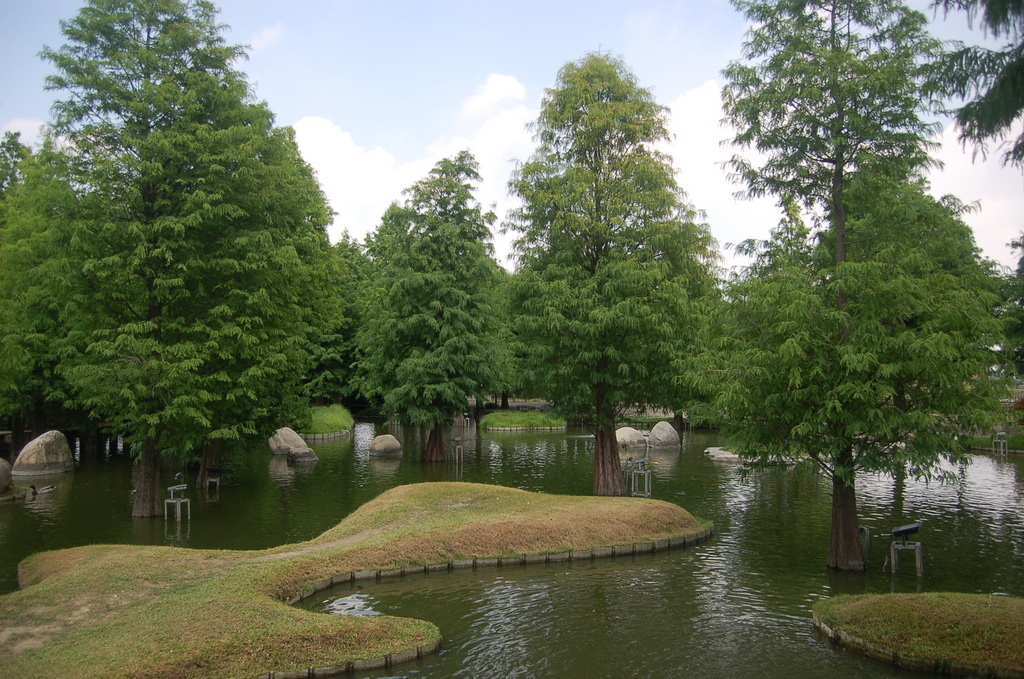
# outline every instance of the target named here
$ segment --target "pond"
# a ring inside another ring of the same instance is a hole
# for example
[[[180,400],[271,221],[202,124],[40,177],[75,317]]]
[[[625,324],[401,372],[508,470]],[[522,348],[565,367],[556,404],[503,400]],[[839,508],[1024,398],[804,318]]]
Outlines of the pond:
[[[818,599],[841,593],[951,590],[1024,596],[1024,485],[1022,456],[974,455],[971,464],[954,470],[962,481],[955,487],[862,474],[858,481],[861,520],[875,532],[867,574],[837,575],[825,569],[830,513],[829,486],[821,480],[788,472],[742,475],[738,466],[711,461],[702,450],[720,442],[713,433],[689,432],[680,451],[652,451],[653,495],[715,522],[716,535],[705,544],[676,551],[592,561],[458,571],[346,586],[317,594],[305,606],[418,617],[438,624],[446,640],[440,652],[423,660],[365,676],[416,677],[680,676],[849,677],[922,676],[867,659],[829,644],[810,624],[810,606]],[[130,519],[131,465],[120,455],[81,459],[77,471],[57,478],[57,490],[34,500],[0,504],[0,592],[16,588],[16,562],[35,551],[98,542],[177,545],[201,548],[255,549],[312,538],[382,491],[397,485],[422,481],[459,480],[500,484],[544,492],[590,494],[593,438],[584,431],[492,434],[461,431],[464,462],[427,466],[418,463],[416,435],[407,432],[404,457],[371,459],[367,447],[379,425],[359,422],[351,439],[313,444],[321,459],[314,467],[287,467],[261,447],[231,464],[219,491],[206,496],[191,489],[192,521]],[[924,545],[924,577],[916,577],[911,558],[894,574],[884,569],[892,527],[924,519],[918,538]]]

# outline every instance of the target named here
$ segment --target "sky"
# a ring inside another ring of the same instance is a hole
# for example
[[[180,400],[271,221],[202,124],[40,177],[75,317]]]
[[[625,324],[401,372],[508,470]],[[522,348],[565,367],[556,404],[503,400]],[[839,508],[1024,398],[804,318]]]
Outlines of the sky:
[[[258,99],[266,101],[280,125],[293,126],[302,156],[312,165],[336,216],[328,231],[335,242],[344,231],[360,242],[376,228],[385,209],[439,160],[467,149],[478,159],[482,179],[475,196],[502,219],[513,203],[506,186],[515,164],[528,159],[536,145],[527,126],[536,119],[545,89],[554,86],[561,67],[596,50],[618,56],[659,103],[669,108],[670,153],[689,201],[702,212],[723,253],[722,266],[728,271],[746,263],[728,247],[749,238],[765,239],[780,218],[774,199],[738,200],[723,163],[739,150],[722,143],[731,135],[721,124],[722,69],[740,56],[748,25],[727,0],[520,0],[500,2],[457,0],[222,0],[217,3],[228,43],[249,45],[249,59],[241,65]],[[37,56],[44,45],[56,49],[63,44],[59,21],[74,17],[85,0],[0,0],[0,132],[20,130],[23,141],[34,142],[60,93],[43,89],[52,67]],[[1008,244],[1024,230],[1024,174],[1001,164],[998,151],[984,159],[959,144],[952,122],[945,120],[937,156],[945,168],[930,175],[932,193],[980,203],[980,211],[965,216],[984,255],[1009,268],[1017,261]],[[911,5],[927,13],[937,38],[983,42],[982,31],[969,29],[963,16],[936,17],[925,0],[912,0]],[[510,269],[511,234],[495,234],[496,255]]]

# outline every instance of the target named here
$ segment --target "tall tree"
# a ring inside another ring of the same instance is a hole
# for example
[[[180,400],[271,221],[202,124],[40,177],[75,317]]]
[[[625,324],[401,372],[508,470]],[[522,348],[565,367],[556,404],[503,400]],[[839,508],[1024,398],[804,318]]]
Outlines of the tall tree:
[[[1000,50],[978,46],[961,46],[946,57],[942,75],[943,84],[952,94],[969,100],[958,110],[956,115],[962,141],[973,143],[983,150],[989,140],[1005,140],[1011,137],[1015,123],[1019,123],[1024,115],[1024,13],[1024,4],[1019,0],[936,0],[933,4],[948,11],[956,9],[966,12],[971,23],[979,18],[984,30],[994,38],[1008,41]],[[1024,132],[1010,140],[1003,161],[1024,168]]]
[[[65,94],[54,106],[56,131],[66,142],[76,200],[56,221],[68,262],[71,336],[85,349],[65,359],[65,371],[82,401],[100,420],[115,423],[140,459],[133,516],[162,514],[159,484],[162,454],[191,454],[211,441],[261,434],[289,417],[306,359],[307,305],[316,303],[315,262],[328,246],[324,227],[329,213],[311,170],[299,156],[291,130],[273,128],[273,116],[264,104],[252,102],[244,76],[233,67],[244,54],[242,48],[225,44],[213,5],[203,0],[91,0],[74,19],[61,23],[66,45],[42,53],[57,68],[47,87]]]
[[[446,460],[445,427],[452,414],[466,411],[468,397],[481,398],[492,391],[498,382],[497,319],[494,296],[498,266],[491,255],[490,226],[496,220],[493,212],[485,212],[473,198],[473,183],[480,180],[476,160],[466,151],[437,163],[428,176],[407,190],[404,204],[393,204],[384,215],[380,227],[370,240],[368,250],[376,270],[366,296],[364,324],[358,335],[363,394],[382,400],[384,409],[406,424],[427,426],[430,430],[423,456],[425,463]]]
[[[702,325],[703,305],[715,287],[711,264],[715,255],[713,240],[676,182],[671,160],[656,147],[667,138],[666,112],[636,80],[621,61],[602,54],[590,54],[561,68],[555,87],[546,92],[535,128],[538,146],[532,157],[516,171],[510,183],[511,192],[522,199],[522,206],[511,214],[509,225],[521,233],[515,245],[519,267],[514,280],[514,312],[540,387],[564,413],[588,417],[596,424],[594,492],[603,496],[624,494],[614,423],[627,407],[678,407],[682,397],[668,364],[691,349]]]
[[[733,142],[756,149],[765,159],[759,166],[739,156],[733,160],[736,177],[751,195],[777,194],[781,199],[799,201],[822,215],[822,242],[829,245],[829,258],[810,261],[816,268],[801,274],[787,269],[787,276],[795,276],[789,292],[809,296],[816,290],[830,296],[830,312],[805,310],[793,318],[776,317],[789,330],[786,351],[811,351],[801,343],[825,332],[831,339],[814,348],[819,358],[825,351],[835,370],[803,378],[826,381],[821,388],[835,388],[819,406],[820,427],[799,433],[817,438],[822,470],[833,484],[832,533],[828,564],[834,569],[857,570],[864,568],[856,511],[854,472],[860,466],[871,468],[873,457],[862,452],[868,441],[888,439],[874,429],[892,427],[862,410],[863,393],[853,388],[871,355],[858,350],[859,337],[876,321],[855,312],[872,291],[851,263],[852,236],[848,225],[852,184],[856,175],[870,175],[872,187],[902,187],[929,164],[927,135],[934,129],[923,120],[935,104],[923,95],[933,61],[941,55],[940,45],[926,33],[926,18],[895,0],[733,0],[753,24],[744,48],[745,61],[728,65],[723,99],[728,121],[738,130]],[[760,416],[770,421],[759,430],[765,437],[762,460],[793,436],[782,404],[789,388],[785,380],[759,382],[766,406]],[[904,228],[900,220],[885,216],[892,229]],[[958,377],[955,365],[942,366]]]

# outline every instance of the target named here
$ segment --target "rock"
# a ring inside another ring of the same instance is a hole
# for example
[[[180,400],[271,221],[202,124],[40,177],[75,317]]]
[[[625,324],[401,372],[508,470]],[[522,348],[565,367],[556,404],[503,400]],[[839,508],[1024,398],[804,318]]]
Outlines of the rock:
[[[3,459],[0,459],[0,494],[3,494],[7,490],[11,483],[12,477],[12,468],[9,462]]]
[[[620,447],[641,447],[646,446],[647,441],[639,431],[632,427],[625,426],[616,430],[616,438],[617,442]]]
[[[279,428],[267,441],[271,450],[274,454],[288,455],[291,449],[308,448],[307,442],[293,430],[287,427]]]
[[[12,476],[28,476],[61,473],[74,470],[74,461],[70,447],[64,434],[52,429],[29,442],[22,450],[16,459],[12,468]]]
[[[319,458],[313,450],[307,446],[302,446],[298,447],[289,447],[287,454],[290,461],[295,463],[314,462],[318,461]]]
[[[402,445],[393,435],[385,434],[374,438],[369,447],[369,452],[378,454],[397,453],[402,453]]]
[[[654,426],[649,434],[648,441],[651,447],[668,447],[672,446],[676,447],[680,446],[680,439],[678,433],[672,425],[665,421],[661,421]]]
[[[721,447],[709,447],[704,451],[711,459],[715,461],[735,463],[741,463],[744,461],[739,456]]]

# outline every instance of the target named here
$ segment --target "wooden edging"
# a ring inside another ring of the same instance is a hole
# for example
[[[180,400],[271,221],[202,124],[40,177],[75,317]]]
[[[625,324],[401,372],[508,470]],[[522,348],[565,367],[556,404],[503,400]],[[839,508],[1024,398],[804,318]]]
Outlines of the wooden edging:
[[[814,612],[813,617],[813,624],[834,643],[848,649],[862,653],[877,660],[908,669],[958,677],[987,677],[995,679],[1024,679],[1024,671],[1012,670],[1003,670],[972,663],[902,654],[892,649],[868,641],[844,631],[830,627]]]
[[[645,542],[553,553],[523,554],[512,557],[472,558],[418,566],[389,569],[355,571],[339,574],[315,583],[312,591],[297,593],[285,601],[289,605],[294,605],[334,585],[365,580],[372,580],[469,568],[519,566],[531,564],[552,563],[651,553],[695,545],[706,541],[713,536],[713,524],[703,530],[685,535]],[[283,672],[271,672],[261,675],[255,679],[293,679],[336,676],[349,673],[387,668],[397,664],[418,659],[437,651],[441,644],[440,640],[431,644],[426,644],[381,657],[349,662],[334,667],[314,668]]]

